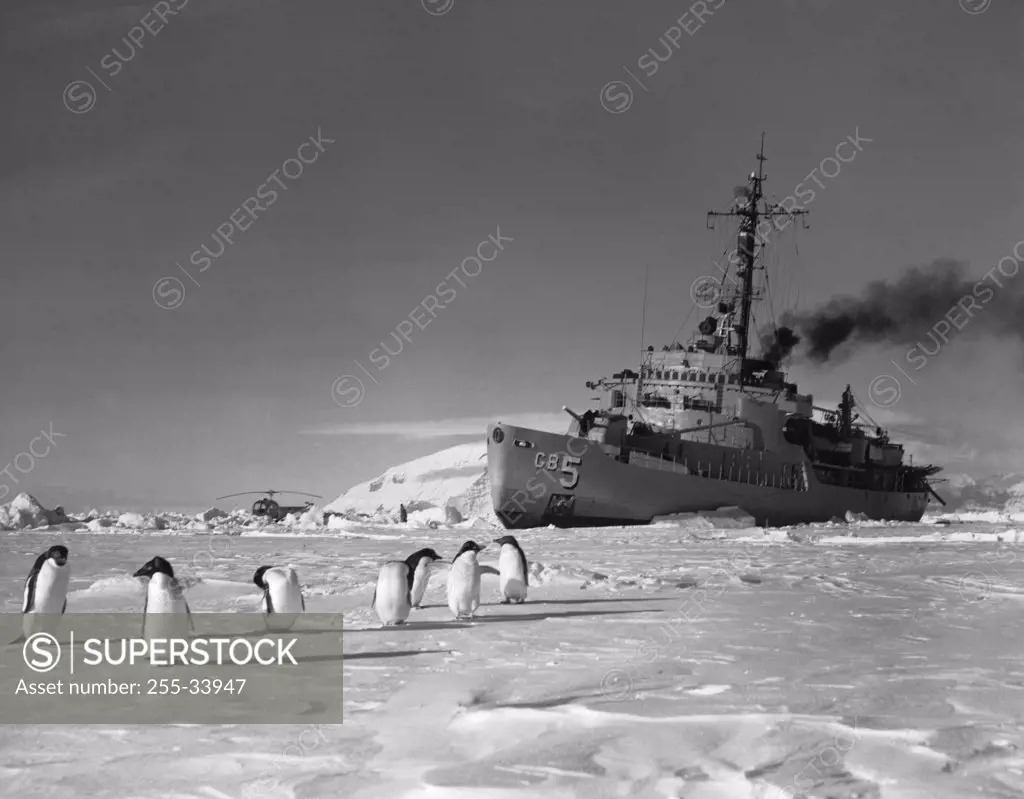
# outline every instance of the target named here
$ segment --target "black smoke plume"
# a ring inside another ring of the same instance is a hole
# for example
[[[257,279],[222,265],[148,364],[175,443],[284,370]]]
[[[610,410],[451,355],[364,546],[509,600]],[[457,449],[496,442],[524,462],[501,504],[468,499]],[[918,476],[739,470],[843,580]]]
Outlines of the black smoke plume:
[[[807,348],[804,353],[813,361],[826,362],[842,345],[850,345],[841,350],[843,356],[860,343],[912,344],[924,341],[930,347],[952,338],[964,332],[1009,334],[1024,342],[1024,299],[1014,284],[1017,265],[1005,259],[1001,263],[1010,276],[996,268],[976,275],[966,275],[967,264],[950,259],[939,259],[924,267],[910,267],[895,281],[873,280],[859,296],[836,297],[810,313],[786,313],[779,321],[798,331]]]
[[[777,370],[783,359],[788,356],[801,339],[789,326],[781,326],[771,333],[762,336],[761,343],[762,354],[761,359],[770,363]]]

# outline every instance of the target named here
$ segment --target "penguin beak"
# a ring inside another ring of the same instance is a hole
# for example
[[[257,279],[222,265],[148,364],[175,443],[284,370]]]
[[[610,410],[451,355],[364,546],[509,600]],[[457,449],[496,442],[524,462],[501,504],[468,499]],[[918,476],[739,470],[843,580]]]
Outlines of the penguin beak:
[[[52,558],[58,567],[63,567],[66,563],[66,558],[62,556],[58,555]]]
[[[137,578],[151,576],[148,569],[145,565],[132,575]]]

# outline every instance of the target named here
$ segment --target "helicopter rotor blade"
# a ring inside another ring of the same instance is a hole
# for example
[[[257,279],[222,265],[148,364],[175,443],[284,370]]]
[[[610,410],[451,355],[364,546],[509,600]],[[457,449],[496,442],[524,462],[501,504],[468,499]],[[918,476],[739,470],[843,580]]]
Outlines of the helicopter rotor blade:
[[[322,498],[322,496],[303,492],[276,490],[268,490],[264,491],[249,491],[226,495],[220,497],[216,497],[216,500],[246,495],[252,495],[257,494],[267,496],[271,498],[276,494],[282,494],[286,493],[290,494],[303,495],[318,498]]]

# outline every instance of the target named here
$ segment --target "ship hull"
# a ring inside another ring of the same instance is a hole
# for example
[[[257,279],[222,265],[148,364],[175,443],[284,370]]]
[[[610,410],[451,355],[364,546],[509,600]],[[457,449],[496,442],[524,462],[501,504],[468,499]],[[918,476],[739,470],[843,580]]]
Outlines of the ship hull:
[[[571,527],[647,524],[656,516],[679,513],[710,511],[725,507],[739,507],[761,526],[780,526],[828,521],[847,513],[864,514],[868,519],[916,522],[922,518],[930,497],[927,492],[873,491],[818,483],[810,468],[805,491],[694,475],[668,462],[655,468],[617,460],[617,450],[587,439],[498,423],[488,427],[488,468],[493,506],[501,523],[510,530],[544,526]]]

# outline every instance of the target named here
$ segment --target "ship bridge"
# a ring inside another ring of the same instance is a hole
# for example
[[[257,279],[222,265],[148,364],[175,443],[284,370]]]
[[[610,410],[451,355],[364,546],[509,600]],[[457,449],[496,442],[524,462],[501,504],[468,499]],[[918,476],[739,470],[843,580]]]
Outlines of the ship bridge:
[[[698,424],[708,424],[707,414],[723,415],[730,420],[739,414],[739,397],[775,404],[783,414],[811,417],[813,413],[813,395],[800,395],[795,384],[787,382],[784,373],[776,370],[768,362],[703,351],[688,351],[678,347],[656,351],[650,346],[639,373],[627,370],[587,385],[591,388],[603,390],[605,397],[598,398],[603,410],[615,414],[637,413],[643,422],[666,429],[679,429]],[[701,414],[699,421],[691,418],[690,410]]]

